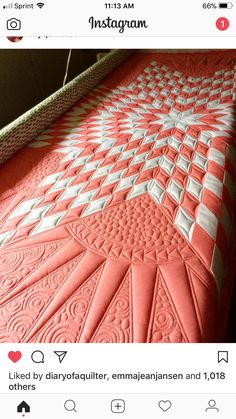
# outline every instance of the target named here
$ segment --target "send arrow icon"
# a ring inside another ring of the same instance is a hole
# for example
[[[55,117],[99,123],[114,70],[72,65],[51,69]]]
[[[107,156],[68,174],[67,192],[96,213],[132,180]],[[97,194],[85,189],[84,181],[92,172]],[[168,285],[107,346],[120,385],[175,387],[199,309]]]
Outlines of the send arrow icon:
[[[67,354],[67,351],[54,351],[54,353],[58,356],[59,360],[59,364],[60,362],[61,364]]]

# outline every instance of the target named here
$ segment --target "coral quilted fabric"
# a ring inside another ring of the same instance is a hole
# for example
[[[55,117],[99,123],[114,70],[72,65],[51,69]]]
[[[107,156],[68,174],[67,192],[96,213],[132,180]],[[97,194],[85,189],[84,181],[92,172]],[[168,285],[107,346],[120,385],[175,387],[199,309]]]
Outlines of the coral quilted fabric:
[[[0,175],[5,181],[0,187],[0,342],[216,342],[222,333],[221,311],[225,302],[222,296],[227,295],[229,300],[233,271],[231,256],[234,241],[231,233],[234,226],[235,210],[234,196],[235,188],[236,151],[235,146],[236,52],[181,54],[135,54],[110,75],[98,86],[58,119],[44,132],[0,168]]]

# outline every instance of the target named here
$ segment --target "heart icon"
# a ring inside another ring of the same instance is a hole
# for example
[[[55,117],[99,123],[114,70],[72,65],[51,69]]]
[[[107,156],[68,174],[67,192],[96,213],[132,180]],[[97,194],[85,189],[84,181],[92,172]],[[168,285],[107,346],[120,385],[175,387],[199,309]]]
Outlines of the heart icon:
[[[169,410],[171,408],[172,404],[169,400],[161,400],[158,404],[158,405],[162,411],[163,410],[165,412]]]
[[[9,359],[13,362],[15,363],[19,361],[21,359],[22,355],[23,354],[19,351],[10,351],[8,354]]]

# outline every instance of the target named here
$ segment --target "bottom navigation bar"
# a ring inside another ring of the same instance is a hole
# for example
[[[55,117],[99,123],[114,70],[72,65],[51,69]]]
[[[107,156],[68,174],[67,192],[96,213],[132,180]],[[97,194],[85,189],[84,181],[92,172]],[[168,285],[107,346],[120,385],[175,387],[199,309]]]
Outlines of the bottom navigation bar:
[[[59,419],[74,417],[78,417],[82,419],[91,419],[91,417],[100,417],[104,419],[110,419],[116,417],[117,413],[122,418],[131,418],[142,419],[148,414],[148,419],[165,418],[174,418],[189,419],[190,414],[192,419],[197,419],[215,417],[222,419],[234,419],[236,394],[62,394],[58,395],[52,394],[40,394],[34,395],[18,394],[6,395],[0,394],[1,402],[1,411],[2,417],[14,419],[23,417],[30,419],[42,419],[44,415],[55,417]]]

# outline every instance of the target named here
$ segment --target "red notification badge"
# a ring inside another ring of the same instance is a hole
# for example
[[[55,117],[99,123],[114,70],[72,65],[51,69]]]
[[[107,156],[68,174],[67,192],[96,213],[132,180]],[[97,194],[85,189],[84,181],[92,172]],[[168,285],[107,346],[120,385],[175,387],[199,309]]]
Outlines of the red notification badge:
[[[224,17],[219,17],[221,18],[218,18],[216,22],[216,26],[218,30],[223,31],[227,30],[229,27],[229,21],[228,19]]]

